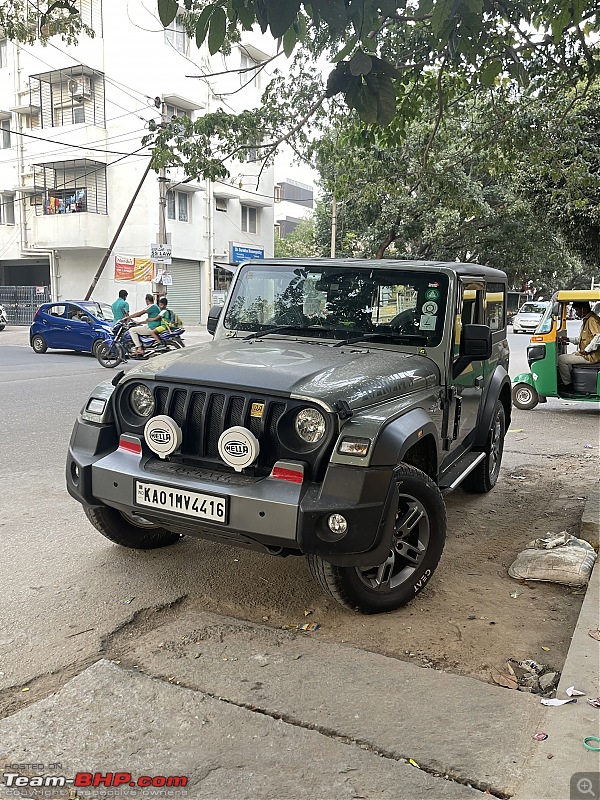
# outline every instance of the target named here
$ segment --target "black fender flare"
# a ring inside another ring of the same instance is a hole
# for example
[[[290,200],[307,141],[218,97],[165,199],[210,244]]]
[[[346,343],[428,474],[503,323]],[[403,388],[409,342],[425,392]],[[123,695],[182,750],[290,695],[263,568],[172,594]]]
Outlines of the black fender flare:
[[[507,372],[503,366],[498,365],[488,382],[485,397],[478,421],[475,438],[473,444],[473,449],[483,449],[486,445],[494,411],[496,404],[504,388],[507,387],[509,401],[505,409],[506,415],[506,426],[509,426],[511,414],[511,380]]]
[[[405,454],[411,447],[431,434],[435,443],[436,457],[436,468],[439,463],[439,432],[424,408],[416,408],[390,422],[382,431],[376,440],[371,462],[371,466],[394,466],[401,462]]]

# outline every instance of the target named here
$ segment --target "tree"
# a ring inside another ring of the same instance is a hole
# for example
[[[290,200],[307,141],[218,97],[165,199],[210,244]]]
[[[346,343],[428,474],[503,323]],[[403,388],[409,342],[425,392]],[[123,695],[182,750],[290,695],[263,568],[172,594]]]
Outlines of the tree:
[[[82,32],[94,37],[94,31],[81,20],[79,8],[74,0],[4,0],[0,6],[0,28],[8,39],[27,44],[33,44],[37,39],[45,43],[50,36],[60,35],[62,39],[68,43],[75,43]]]
[[[284,237],[275,237],[275,256],[279,258],[311,258],[321,255],[316,244],[314,223],[311,218],[307,218],[300,221],[295,229],[290,233]]]

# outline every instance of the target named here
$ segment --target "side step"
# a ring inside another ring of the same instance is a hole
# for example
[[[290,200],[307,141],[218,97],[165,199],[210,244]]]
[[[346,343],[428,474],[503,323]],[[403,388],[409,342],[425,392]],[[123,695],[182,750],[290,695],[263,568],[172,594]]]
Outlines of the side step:
[[[460,458],[443,476],[440,482],[439,487],[442,494],[447,494],[457,488],[463,480],[486,456],[486,452],[469,452]]]

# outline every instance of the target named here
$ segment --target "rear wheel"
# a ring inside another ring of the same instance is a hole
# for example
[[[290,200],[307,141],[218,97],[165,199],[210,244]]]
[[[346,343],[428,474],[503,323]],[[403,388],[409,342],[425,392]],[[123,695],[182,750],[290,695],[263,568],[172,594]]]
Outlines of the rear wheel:
[[[98,361],[104,368],[113,368],[119,365],[124,359],[124,354],[120,345],[114,342],[101,342],[97,349],[95,354]]]
[[[154,549],[172,545],[181,538],[179,534],[173,533],[145,519],[123,514],[115,509],[106,506],[98,507],[91,507],[83,505],[83,509],[90,522],[98,531],[112,542],[127,548],[138,549]]]
[[[395,527],[389,555],[383,563],[373,567],[342,567],[333,565],[316,555],[308,555],[308,562],[311,573],[318,585],[342,605],[350,609],[369,614],[390,611],[405,605],[423,589],[436,568],[444,548],[446,529],[446,513],[444,501],[437,486],[426,474],[412,466],[401,464],[396,471],[399,498],[395,514]]]
[[[515,407],[521,410],[531,410],[536,407],[539,401],[539,396],[535,388],[526,383],[517,383],[512,390],[512,402]]]
[[[39,354],[44,354],[48,348],[46,343],[44,339],[41,335],[37,334],[32,337],[31,342],[32,349]]]
[[[494,411],[485,452],[485,457],[464,480],[460,486],[466,491],[473,493],[487,493],[496,485],[500,470],[505,436],[505,411],[501,402],[497,401]]]

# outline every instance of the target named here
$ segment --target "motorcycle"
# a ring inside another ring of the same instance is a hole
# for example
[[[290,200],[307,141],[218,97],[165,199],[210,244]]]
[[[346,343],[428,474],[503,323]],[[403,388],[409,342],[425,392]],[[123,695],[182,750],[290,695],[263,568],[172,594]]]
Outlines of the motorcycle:
[[[3,305],[0,305],[0,331],[4,330],[7,324],[7,319],[4,307]]]
[[[136,324],[119,321],[113,326],[112,335],[96,348],[96,356],[99,363],[106,368],[113,368],[130,359],[135,360],[146,360],[154,356],[163,354],[169,351],[183,348],[185,345],[181,337],[185,330],[180,328],[160,333],[161,345],[157,345],[152,337],[141,335],[140,340],[144,348],[144,354],[136,355],[137,348],[128,329]]]

